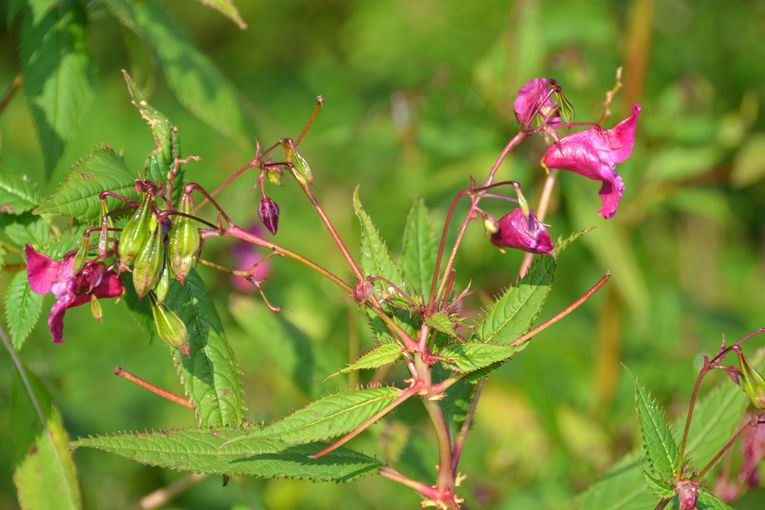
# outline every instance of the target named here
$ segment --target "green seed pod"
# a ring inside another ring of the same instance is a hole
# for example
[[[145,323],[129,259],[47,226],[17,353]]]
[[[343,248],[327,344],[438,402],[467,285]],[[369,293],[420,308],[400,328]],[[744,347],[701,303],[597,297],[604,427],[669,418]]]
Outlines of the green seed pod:
[[[738,351],[740,374],[739,380],[741,387],[750,399],[753,405],[759,409],[765,409],[765,380],[762,375],[757,372],[748,362],[741,351]]]
[[[153,197],[146,193],[140,206],[123,228],[119,241],[118,249],[118,253],[120,261],[125,267],[130,267],[134,259],[143,246],[151,236],[150,227],[152,216]]]
[[[196,255],[199,250],[201,243],[201,238],[198,230],[193,220],[185,216],[175,215],[173,225],[168,235],[168,258],[171,267],[179,282],[183,284],[188,274],[194,266]],[[179,212],[187,214],[192,214],[194,206],[191,196],[188,194],[184,194],[180,202]]]
[[[160,277],[164,261],[164,244],[162,228],[158,223],[156,215],[152,215],[149,227],[150,234],[150,238],[141,248],[135,258],[133,272],[133,283],[137,294],[140,299],[144,296],[157,285]]]
[[[309,165],[305,159],[298,153],[293,144],[292,140],[287,138],[280,140],[280,143],[285,152],[287,161],[293,164],[293,173],[297,181],[304,185],[310,185],[313,181],[313,176]]]
[[[154,290],[156,295],[157,303],[164,303],[168,291],[170,286],[170,276],[171,270],[166,260],[165,259],[159,280]]]
[[[168,345],[177,350],[187,357],[189,356],[189,349],[188,334],[186,326],[180,318],[171,310],[163,304],[152,301],[152,312],[158,334]]]

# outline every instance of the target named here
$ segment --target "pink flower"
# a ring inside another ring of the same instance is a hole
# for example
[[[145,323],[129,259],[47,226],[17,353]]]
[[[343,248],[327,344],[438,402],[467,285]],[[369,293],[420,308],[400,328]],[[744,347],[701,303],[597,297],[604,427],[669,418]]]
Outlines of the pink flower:
[[[632,106],[632,115],[609,130],[597,127],[565,136],[549,147],[543,158],[543,163],[549,168],[554,168],[576,172],[591,179],[603,181],[599,194],[603,203],[598,213],[607,219],[613,216],[624,190],[623,181],[615,169],[615,164],[625,162],[631,154],[634,144],[636,125],[641,108],[638,104]]]
[[[52,293],[57,299],[50,312],[48,323],[54,343],[63,343],[63,323],[66,310],[90,302],[91,298],[105,298],[121,296],[123,292],[123,287],[116,272],[110,270],[102,263],[90,260],[86,262],[78,272],[73,274],[73,268],[75,252],[65,256],[63,260],[59,261],[54,260],[34,250],[30,244],[26,245],[27,273],[30,286],[33,291],[40,294]]]
[[[552,98],[560,96],[561,90],[555,80],[544,78],[534,78],[528,82],[519,90],[514,105],[514,112],[519,125],[525,130],[531,129],[538,117],[542,125],[560,123],[559,108]]]
[[[554,247],[551,238],[545,227],[531,210],[527,217],[521,208],[517,208],[501,218],[498,223],[498,230],[491,237],[492,243],[501,248],[508,247],[520,249],[532,253],[548,254]]]
[[[261,260],[264,256],[261,252],[260,248],[250,243],[239,241],[233,246],[233,252],[235,259],[235,268],[240,271],[249,271],[251,276],[251,280],[241,276],[231,276],[232,285],[239,291],[245,293],[249,293],[257,290],[252,282],[262,283],[267,279],[271,271],[271,267],[269,263]],[[261,229],[256,225],[252,225],[248,232],[257,236],[261,236]]]

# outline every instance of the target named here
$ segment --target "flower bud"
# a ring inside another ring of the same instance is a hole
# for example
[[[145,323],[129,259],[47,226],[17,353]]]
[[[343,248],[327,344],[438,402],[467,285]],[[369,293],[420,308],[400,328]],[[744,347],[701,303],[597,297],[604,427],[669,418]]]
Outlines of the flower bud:
[[[358,282],[354,289],[353,297],[358,303],[363,304],[372,296],[374,288],[372,282],[368,278],[364,278]]]
[[[164,261],[164,244],[162,227],[159,224],[156,216],[152,214],[150,225],[150,238],[142,247],[135,258],[133,272],[133,283],[138,296],[140,299],[156,286],[159,280]]]
[[[531,210],[527,217],[521,208],[517,208],[501,218],[498,223],[498,231],[491,236],[491,242],[501,249],[507,247],[519,249],[530,253],[549,254],[554,247],[550,236],[545,227]]]
[[[153,214],[152,213],[153,197],[146,193],[140,206],[123,228],[119,241],[118,249],[118,253],[120,261],[124,266],[129,267],[140,250],[151,236],[149,229]]]
[[[754,406],[760,409],[765,409],[765,380],[749,363],[740,350],[738,350],[740,373],[739,381],[741,387],[750,399]]]
[[[313,181],[313,176],[310,167],[307,162],[296,150],[291,139],[290,138],[279,140],[285,152],[287,162],[292,163],[292,169],[295,177],[302,185],[310,185]]]
[[[152,302],[152,312],[158,334],[168,345],[177,350],[187,357],[189,356],[189,349],[188,334],[186,326],[177,314],[161,303]]]
[[[277,233],[279,217],[279,207],[277,203],[266,196],[265,198],[261,199],[258,206],[258,215],[261,221],[268,230],[274,235]]]
[[[167,295],[170,285],[170,276],[171,270],[168,265],[167,260],[163,265],[160,277],[158,282],[154,290],[156,297],[158,303],[163,303]]]
[[[103,316],[102,309],[99,302],[97,297],[95,294],[91,294],[90,297],[91,313],[94,318],[95,319],[101,322],[103,321]]]
[[[168,235],[168,258],[171,267],[179,282],[184,283],[186,277],[193,267],[196,255],[199,250],[201,243],[199,231],[192,219],[184,216],[179,215],[174,218],[173,225]],[[193,210],[193,203],[190,194],[184,194],[180,202],[179,212],[186,214],[192,214]]]
[[[698,498],[698,490],[699,484],[690,480],[681,480],[675,483],[675,491],[678,497],[679,510],[695,510]]]

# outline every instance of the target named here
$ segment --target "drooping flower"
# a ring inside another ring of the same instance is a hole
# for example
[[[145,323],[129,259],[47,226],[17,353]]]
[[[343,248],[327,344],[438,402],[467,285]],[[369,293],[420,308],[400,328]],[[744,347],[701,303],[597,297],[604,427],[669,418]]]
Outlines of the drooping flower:
[[[607,219],[613,216],[624,190],[623,181],[615,169],[615,164],[625,162],[631,154],[634,144],[636,125],[641,108],[638,104],[632,106],[632,114],[609,130],[598,127],[592,128],[565,136],[549,147],[543,158],[543,162],[546,167],[572,171],[591,179],[603,181],[599,194],[602,200],[602,206],[599,211],[600,215]]]
[[[560,89],[555,80],[544,78],[534,78],[525,84],[519,91],[514,103],[514,110],[515,116],[519,124],[525,129],[529,129],[534,123],[537,118],[544,119],[545,123],[549,123],[554,124],[559,123],[560,119],[558,115],[558,107],[553,100],[553,95],[555,91]]]
[[[539,220],[533,211],[529,211],[528,217],[520,207],[502,217],[498,222],[497,226],[498,230],[490,236],[492,243],[501,248],[510,247],[532,253],[547,254],[554,248],[551,238],[544,225]]]
[[[696,505],[698,498],[698,490],[699,484],[690,480],[681,480],[675,483],[675,492],[677,493],[680,510],[696,510]]]
[[[93,297],[100,299],[120,296],[123,292],[123,287],[116,272],[110,270],[102,263],[91,260],[85,262],[80,271],[74,272],[75,252],[68,255],[58,262],[34,250],[31,245],[26,245],[27,276],[32,291],[41,294],[52,293],[57,299],[50,312],[48,323],[54,343],[63,343],[63,323],[66,310],[90,302]]]
[[[231,276],[232,285],[240,292],[247,293],[255,291],[256,289],[252,282],[262,283],[267,279],[271,271],[271,267],[269,262],[260,260],[265,256],[262,252],[261,248],[245,241],[239,241],[233,247],[233,253],[235,261],[234,265],[237,270],[242,271],[249,271],[251,275],[251,280],[241,276]],[[259,237],[263,231],[256,225],[252,225],[247,231]]]

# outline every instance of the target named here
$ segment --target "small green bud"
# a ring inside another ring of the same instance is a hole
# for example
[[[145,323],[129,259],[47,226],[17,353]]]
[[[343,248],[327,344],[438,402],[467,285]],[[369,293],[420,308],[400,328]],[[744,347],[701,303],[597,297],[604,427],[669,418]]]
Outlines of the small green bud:
[[[152,300],[152,312],[158,334],[169,346],[179,351],[185,356],[189,357],[189,345],[187,328],[180,317],[162,303],[158,303]]]
[[[187,275],[194,266],[196,255],[199,250],[201,243],[201,238],[198,230],[193,220],[185,216],[177,215],[174,219],[173,225],[168,235],[168,257],[171,267],[179,282],[184,283]],[[193,201],[190,194],[184,194],[180,202],[179,212],[186,214],[192,214],[194,207]]]
[[[167,295],[170,285],[170,276],[171,270],[166,260],[163,265],[160,277],[158,282],[154,290],[156,295],[157,301],[159,303],[163,303]]]
[[[125,267],[130,267],[134,259],[143,246],[151,237],[150,224],[153,216],[152,211],[153,201],[153,197],[146,193],[140,206],[126,224],[123,228],[119,241],[118,249],[118,253],[120,261]]]
[[[133,272],[133,283],[138,296],[140,299],[156,286],[159,280],[165,258],[163,234],[161,226],[158,223],[156,216],[152,214],[150,224],[149,222],[150,237],[148,241],[142,246],[135,258]]]
[[[765,409],[765,380],[748,362],[741,351],[737,351],[739,359],[740,373],[739,383],[741,387],[750,399],[754,406],[760,409]]]
[[[293,166],[292,170],[295,177],[302,185],[310,185],[313,181],[313,176],[309,165],[305,159],[299,154],[295,148],[291,139],[287,138],[279,141],[285,152],[287,162],[291,162]]]

